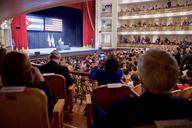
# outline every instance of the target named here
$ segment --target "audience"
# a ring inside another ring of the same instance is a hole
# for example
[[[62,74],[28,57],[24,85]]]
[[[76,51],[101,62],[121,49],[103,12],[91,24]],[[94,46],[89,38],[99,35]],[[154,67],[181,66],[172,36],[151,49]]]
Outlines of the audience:
[[[42,90],[46,93],[48,100],[48,110],[49,118],[50,120],[52,116],[53,106],[53,99],[52,95],[47,86],[42,75],[39,70],[35,67],[32,67],[30,63],[29,58],[24,54],[17,52],[8,52],[3,59],[2,64],[2,80],[3,86],[23,86],[35,88],[38,88]]]
[[[149,4],[147,3],[140,4],[140,6],[131,6],[129,7],[128,5],[127,9],[121,9],[119,13],[119,16],[128,15],[134,15],[136,13],[143,14],[144,12],[144,14],[152,12],[154,13],[154,9],[157,13],[160,11],[161,11],[165,12],[170,11],[171,8],[176,8],[183,7],[192,6],[192,4],[191,0],[187,1],[189,0],[184,0],[180,3],[179,4],[177,0],[167,0],[163,1],[156,1],[154,4],[152,3]],[[159,4],[159,6],[156,5]]]
[[[130,78],[131,78],[131,81],[127,84],[131,87],[135,87],[135,86],[140,84],[140,80],[138,76],[138,74],[134,73],[133,73]]]
[[[129,98],[117,101],[111,106],[111,109],[99,127],[100,128],[109,128],[126,127],[130,127],[142,125],[151,124],[157,120],[180,119],[192,119],[192,103],[191,101],[175,97],[173,97],[168,94],[171,88],[175,86],[179,76],[179,70],[178,65],[175,59],[168,53],[162,50],[153,49],[146,51],[146,53],[139,58],[138,64],[138,68],[142,83],[145,92],[139,97]]]
[[[116,58],[112,56],[110,56],[105,62],[104,70],[103,68],[100,68],[96,66],[91,69],[90,78],[94,80],[97,80],[98,84],[98,85],[102,85],[110,83],[120,83],[121,81],[122,75],[122,73],[123,75],[122,70],[119,69],[119,64]]]

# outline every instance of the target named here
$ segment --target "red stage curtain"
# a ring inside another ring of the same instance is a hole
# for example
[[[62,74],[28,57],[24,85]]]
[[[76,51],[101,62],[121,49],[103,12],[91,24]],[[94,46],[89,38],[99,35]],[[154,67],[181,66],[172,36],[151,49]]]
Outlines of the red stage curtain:
[[[15,44],[16,49],[19,50],[23,50],[28,49],[28,39],[27,34],[26,19],[26,15],[25,14],[18,16],[14,17],[12,23],[11,22],[12,37]]]
[[[96,43],[94,42],[95,40],[95,1],[89,1],[88,4],[88,9],[85,1],[83,4],[83,46],[88,47],[89,47],[94,44],[90,44],[92,43]],[[89,16],[90,13],[90,18]]]
[[[86,2],[75,4],[66,5],[64,6],[69,7],[77,9],[82,9],[83,11],[83,46],[85,47],[89,47],[95,44],[91,44],[91,43],[95,43],[95,29],[94,31],[95,27],[95,1],[93,0],[94,1],[89,1],[88,3],[88,8],[86,4]],[[89,16],[90,13],[90,18]],[[89,11],[89,15],[88,13]]]
[[[75,4],[65,5],[65,7],[68,7],[76,9],[82,10],[82,7],[83,3],[77,3]]]

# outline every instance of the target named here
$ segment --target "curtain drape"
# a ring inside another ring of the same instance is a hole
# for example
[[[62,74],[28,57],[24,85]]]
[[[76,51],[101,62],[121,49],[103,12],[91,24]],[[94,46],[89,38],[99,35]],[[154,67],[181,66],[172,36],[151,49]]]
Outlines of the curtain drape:
[[[93,46],[95,42],[94,43],[95,39],[95,29],[94,31],[95,25],[95,1],[88,1],[90,2],[85,3],[87,2],[83,2],[83,46],[85,47],[89,47]]]
[[[15,45],[16,50],[24,50],[28,49],[28,44],[27,31],[26,20],[26,16],[24,13],[23,15],[17,16],[13,18],[11,25],[12,34],[13,42],[14,44],[12,45]]]
[[[90,46],[94,47],[95,43],[95,29],[94,31],[95,27],[95,2],[94,0],[92,1],[88,1],[76,4],[64,5],[67,7],[69,7],[82,10],[83,12],[83,46],[86,47],[92,47]]]

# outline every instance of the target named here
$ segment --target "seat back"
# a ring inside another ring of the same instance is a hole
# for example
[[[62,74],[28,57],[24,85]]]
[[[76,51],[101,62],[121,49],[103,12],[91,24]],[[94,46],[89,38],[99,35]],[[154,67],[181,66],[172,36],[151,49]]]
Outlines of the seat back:
[[[133,90],[138,94],[141,95],[142,93],[142,88],[141,84],[139,84],[135,86]]]
[[[178,90],[174,90],[170,92],[172,96],[180,97],[182,93],[182,92],[179,88]]]
[[[65,76],[63,76],[59,74],[51,74],[49,75],[43,75],[47,84],[49,89],[51,90],[54,95],[56,99],[56,100],[61,99],[65,98],[63,99],[67,100],[66,89],[66,81],[64,77]]]
[[[110,107],[113,102],[120,99],[124,98],[129,97],[132,95],[132,91],[131,91],[130,87],[126,86],[124,86],[116,88],[109,88],[106,86],[101,86],[103,87],[99,87],[93,91],[92,100],[93,104],[96,104],[102,107],[106,110],[109,110]]]
[[[192,87],[189,87],[185,88],[182,92],[182,98],[191,99],[192,97]]]
[[[49,123],[47,105],[47,98],[45,93],[39,89],[33,88],[28,88],[18,89],[20,90],[13,88],[15,87],[3,87],[0,91],[0,127],[5,128],[50,128]]]

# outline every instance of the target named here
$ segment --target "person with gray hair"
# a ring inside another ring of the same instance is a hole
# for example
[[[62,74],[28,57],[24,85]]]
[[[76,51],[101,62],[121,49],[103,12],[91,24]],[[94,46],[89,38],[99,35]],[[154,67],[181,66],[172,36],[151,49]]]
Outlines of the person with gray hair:
[[[192,119],[192,101],[171,96],[169,93],[170,89],[175,86],[179,76],[179,70],[178,65],[174,57],[165,51],[156,49],[150,49],[140,57],[138,63],[138,67],[139,73],[144,90],[143,94],[139,97],[130,97],[126,99],[122,99],[113,103],[110,110],[104,120],[100,123],[99,128],[108,128],[127,127],[125,128],[139,126],[152,124],[156,121],[159,120],[182,119]]]
[[[39,68],[42,74],[43,73],[54,73],[62,75],[65,77],[66,81],[67,88],[69,88],[72,84],[73,86],[74,81],[70,74],[70,73],[67,66],[63,65],[60,64],[61,56],[61,55],[57,50],[53,50],[50,54],[49,59],[50,57],[50,61],[47,63],[37,68]],[[68,94],[68,89],[66,90],[67,92],[67,96]]]

